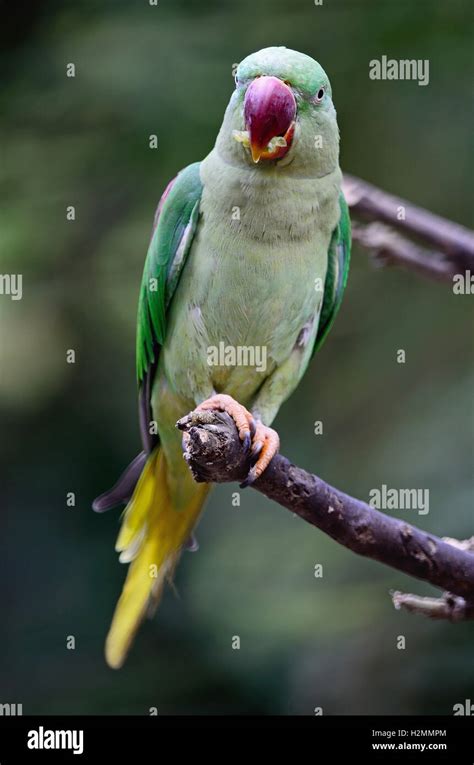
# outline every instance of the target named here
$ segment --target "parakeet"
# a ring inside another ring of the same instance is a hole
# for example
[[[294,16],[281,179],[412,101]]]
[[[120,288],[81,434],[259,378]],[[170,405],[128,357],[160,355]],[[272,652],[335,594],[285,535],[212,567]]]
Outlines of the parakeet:
[[[137,328],[137,369],[142,450],[112,489],[94,500],[94,509],[100,512],[123,502],[126,506],[116,546],[121,562],[131,563],[106,642],[106,660],[111,667],[121,667],[141,620],[157,605],[166,579],[171,577],[183,547],[190,544],[210,486],[195,483],[183,457],[181,436],[175,422],[195,408],[226,410],[233,418],[245,446],[251,449],[253,464],[244,484],[251,484],[267,466],[279,447],[278,435],[270,427],[280,407],[297,386],[313,354],[326,337],[341,302],[347,278],[350,254],[350,220],[341,188],[338,129],[330,82],[322,67],[309,56],[283,47],[268,47],[245,58],[236,69],[235,86],[213,149],[203,161],[187,166],[167,187],[157,208],[140,291]],[[227,355],[228,349],[247,349],[246,364],[238,353]],[[259,349],[258,364],[249,351]]]

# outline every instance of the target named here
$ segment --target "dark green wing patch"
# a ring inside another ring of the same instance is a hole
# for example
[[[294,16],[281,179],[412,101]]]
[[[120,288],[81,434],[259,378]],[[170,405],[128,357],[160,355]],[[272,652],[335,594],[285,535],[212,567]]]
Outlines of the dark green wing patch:
[[[348,207],[342,191],[339,198],[341,216],[332,236],[328,253],[328,266],[324,290],[324,295],[317,336],[315,342],[312,356],[321,347],[331,328],[340,306],[347,281],[349,269],[351,246],[351,227]]]

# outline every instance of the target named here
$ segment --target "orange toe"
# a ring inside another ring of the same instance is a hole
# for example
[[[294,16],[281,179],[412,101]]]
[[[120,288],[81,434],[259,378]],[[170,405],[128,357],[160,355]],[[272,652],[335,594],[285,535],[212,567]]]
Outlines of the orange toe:
[[[253,442],[253,452],[258,454],[258,458],[255,463],[251,468],[247,477],[240,486],[243,488],[250,485],[261,476],[279,449],[280,443],[279,435],[276,431],[260,422],[256,424],[256,430]]]
[[[257,461],[253,467],[257,479],[262,474],[272,459],[279,450],[280,442],[279,436],[277,432],[271,428],[266,426],[259,422],[256,430],[255,441],[264,442]]]
[[[215,409],[226,412],[231,416],[235,423],[241,440],[250,443],[251,437],[251,432],[256,429],[251,413],[242,405],[229,395],[225,394],[216,394],[200,404],[196,410],[210,410]]]

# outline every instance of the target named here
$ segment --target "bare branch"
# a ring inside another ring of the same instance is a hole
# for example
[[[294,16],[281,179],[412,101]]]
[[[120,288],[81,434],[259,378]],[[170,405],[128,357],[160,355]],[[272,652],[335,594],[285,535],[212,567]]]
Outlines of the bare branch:
[[[446,254],[455,262],[457,273],[469,268],[474,271],[474,233],[460,224],[455,223],[416,206],[405,200],[383,191],[372,185],[353,176],[344,174],[343,190],[351,212],[366,220],[377,220],[409,233],[429,245]],[[402,208],[404,212],[403,217],[398,213]]]
[[[422,597],[411,594],[396,591],[391,594],[393,605],[397,610],[404,609],[410,612],[420,614],[435,619],[443,619],[455,622],[474,619],[474,603],[469,603],[464,598],[446,593],[442,598]]]
[[[462,550],[474,552],[474,536],[468,539],[464,540],[458,540],[454,538],[448,537],[443,537],[443,541],[444,541],[456,547],[457,548]]]
[[[411,241],[405,238],[385,224],[375,222],[367,225],[352,223],[352,239],[363,247],[371,251],[375,259],[382,265],[398,264],[424,275],[442,281],[451,281],[458,270],[456,263],[441,253],[435,252],[428,252]]]
[[[276,455],[262,476],[253,484],[254,488],[327,534],[340,544],[363,556],[373,559],[429,583],[469,602],[474,601],[474,554],[400,520],[389,516],[331,486],[318,477],[293,465],[283,455]],[[193,412],[180,420],[176,426],[187,433],[184,456],[196,480],[219,483],[243,480],[249,471],[249,455],[244,452],[233,421],[227,414],[215,411]]]

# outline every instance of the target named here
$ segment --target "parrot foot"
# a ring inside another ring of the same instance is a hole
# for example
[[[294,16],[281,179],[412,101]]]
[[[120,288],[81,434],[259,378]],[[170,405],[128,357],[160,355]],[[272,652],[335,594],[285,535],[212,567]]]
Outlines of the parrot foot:
[[[234,420],[245,451],[251,447],[251,455],[252,465],[246,479],[239,485],[244,488],[252,484],[264,471],[274,456],[278,452],[280,443],[278,435],[276,431],[260,422],[255,420],[251,413],[242,405],[230,396],[226,394],[216,394],[200,404],[195,411],[217,410],[226,412]]]

